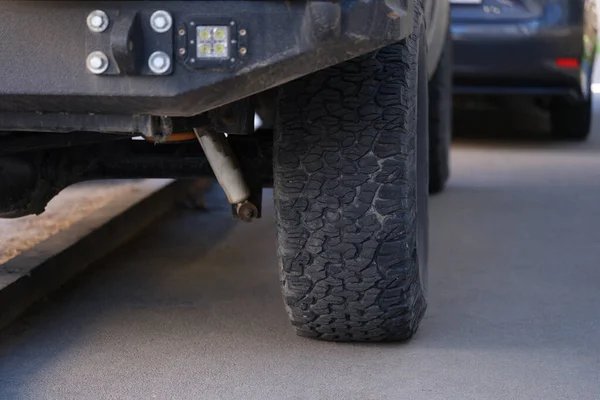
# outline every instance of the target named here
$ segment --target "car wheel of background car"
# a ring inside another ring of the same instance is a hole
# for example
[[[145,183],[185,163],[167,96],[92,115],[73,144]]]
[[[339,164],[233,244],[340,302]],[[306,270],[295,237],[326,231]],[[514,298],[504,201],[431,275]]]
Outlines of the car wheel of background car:
[[[564,140],[582,141],[588,137],[590,131],[592,107],[591,97],[588,100],[573,102],[567,100],[559,99],[554,100],[550,105],[551,127],[553,137]]]
[[[427,71],[422,17],[419,13],[414,34],[401,42],[300,79],[280,88],[275,128],[274,161],[274,191],[278,238],[278,252],[283,296],[290,319],[300,336],[337,341],[383,341],[408,339],[415,333],[426,307],[425,288],[427,253],[428,154],[427,149]]]
[[[450,174],[449,157],[452,132],[452,64],[453,60],[452,53],[452,37],[448,31],[446,43],[435,73],[429,83],[429,193],[434,194],[441,192],[444,188]]]

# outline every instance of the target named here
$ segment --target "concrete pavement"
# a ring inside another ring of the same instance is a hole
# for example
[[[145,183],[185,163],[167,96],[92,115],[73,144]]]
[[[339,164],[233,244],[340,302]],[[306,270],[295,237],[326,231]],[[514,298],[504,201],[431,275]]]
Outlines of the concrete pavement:
[[[417,337],[405,344],[329,344],[296,337],[287,322],[279,291],[274,246],[275,234],[270,194],[264,219],[250,225],[231,222],[224,204],[217,202],[207,214],[185,213],[171,217],[113,256],[0,336],[0,400],[208,399],[409,399],[413,400],[552,399],[600,399],[600,181],[600,141],[595,137],[587,144],[562,144],[518,132],[525,124],[510,127],[502,114],[495,123],[481,113],[477,114],[497,130],[484,138],[458,139],[453,154],[453,176],[447,192],[431,200],[430,306]]]

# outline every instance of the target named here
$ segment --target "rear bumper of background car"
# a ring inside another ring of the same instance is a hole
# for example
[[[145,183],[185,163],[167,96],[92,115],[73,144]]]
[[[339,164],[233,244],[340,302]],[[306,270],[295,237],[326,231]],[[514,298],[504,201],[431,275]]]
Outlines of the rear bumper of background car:
[[[589,96],[597,37],[597,21],[596,0],[475,0],[469,1],[455,0],[451,10],[452,18],[452,31],[455,53],[455,87],[457,92],[466,93],[557,95],[567,95],[576,99]]]
[[[582,55],[582,28],[545,28],[536,21],[530,21],[512,24],[508,23],[497,24],[493,23],[480,24],[454,23],[452,27],[454,46],[456,91],[461,93],[542,94],[569,94],[575,96],[582,96],[582,76],[586,67]]]

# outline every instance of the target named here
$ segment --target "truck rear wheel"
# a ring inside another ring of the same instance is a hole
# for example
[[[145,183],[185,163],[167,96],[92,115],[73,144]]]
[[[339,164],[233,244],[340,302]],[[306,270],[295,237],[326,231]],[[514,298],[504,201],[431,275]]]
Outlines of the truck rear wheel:
[[[337,341],[383,341],[408,339],[415,333],[426,308],[425,296],[428,224],[427,72],[422,22],[418,23],[413,34],[402,42],[300,79],[280,88],[275,128],[274,163],[274,191],[278,236],[278,252],[283,295],[290,319],[300,336]]]

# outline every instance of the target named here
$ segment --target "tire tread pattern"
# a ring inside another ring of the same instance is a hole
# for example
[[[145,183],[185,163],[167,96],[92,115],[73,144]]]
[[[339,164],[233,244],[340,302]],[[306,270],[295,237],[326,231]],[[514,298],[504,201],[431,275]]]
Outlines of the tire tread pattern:
[[[415,150],[418,35],[413,34],[402,42],[289,83],[279,89],[274,148],[275,172],[274,192],[278,237],[278,252],[283,296],[289,316],[299,335],[333,341],[383,341],[408,339],[415,333],[426,307],[418,270],[416,250],[416,169]]]

